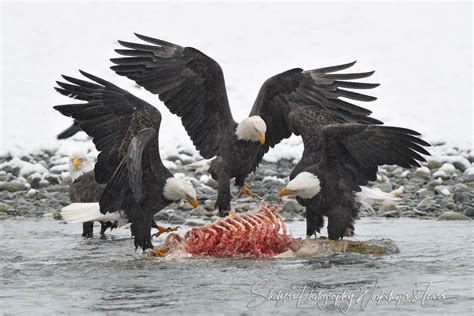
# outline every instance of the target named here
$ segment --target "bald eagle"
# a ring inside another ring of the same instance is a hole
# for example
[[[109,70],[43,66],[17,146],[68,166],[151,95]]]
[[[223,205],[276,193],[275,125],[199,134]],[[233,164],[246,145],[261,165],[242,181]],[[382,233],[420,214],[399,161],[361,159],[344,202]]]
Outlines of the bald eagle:
[[[70,174],[72,182],[69,189],[69,194],[71,202],[76,203],[83,203],[98,202],[106,184],[98,184],[94,178],[94,170],[93,172],[94,165],[90,158],[87,155],[79,153],[74,153],[71,157],[69,163]],[[83,222],[83,230],[82,237],[92,238],[93,234],[93,229],[94,221]],[[108,221],[101,221],[101,228],[100,235],[104,236],[106,229],[110,227],[111,229],[116,227],[115,223]]]
[[[202,156],[207,159],[216,157],[210,164],[209,172],[218,182],[218,194],[216,205],[222,217],[230,208],[230,179],[235,177],[235,184],[242,188],[241,193],[253,194],[245,184],[246,176],[255,170],[266,152],[285,138],[291,137],[292,132],[288,123],[288,116],[294,110],[302,106],[309,105],[322,112],[331,114],[346,122],[381,124],[381,122],[368,116],[371,111],[339,99],[341,97],[361,101],[372,101],[376,98],[342,89],[371,89],[379,84],[352,82],[347,80],[369,77],[373,72],[342,74],[333,73],[351,67],[355,62],[347,64],[311,70],[296,68],[281,73],[267,80],[262,86],[248,117],[239,123],[235,122],[230,111],[222,69],[216,61],[194,48],[181,46],[157,39],[137,34],[135,35],[146,43],[119,42],[125,49],[116,49],[117,53],[126,57],[110,59],[115,65],[111,67],[117,74],[128,77],[149,91],[158,95],[171,112],[179,116],[193,143]]]
[[[340,239],[346,234],[351,235],[354,230],[354,219],[358,213],[355,194],[362,191],[361,187],[375,180],[379,165],[397,165],[407,168],[419,166],[419,162],[426,160],[419,154],[430,155],[422,146],[431,146],[418,137],[419,133],[409,129],[368,124],[342,123],[340,119],[330,114],[318,112],[308,107],[302,107],[292,112],[289,118],[292,129],[297,133],[301,135],[304,143],[304,150],[302,158],[292,171],[288,185],[279,192],[280,196],[296,195],[299,203],[306,207],[307,235],[311,236],[320,231],[324,224],[323,215],[328,217],[328,238],[333,239]]]
[[[100,153],[94,169],[96,183],[106,185],[99,202],[100,212],[106,214],[123,210],[132,225],[132,232],[135,236],[135,247],[144,249],[153,248],[150,232],[153,220],[153,215],[174,201],[186,200],[196,208],[198,204],[195,189],[183,180],[174,178],[172,173],[162,164],[159,151],[158,134],[162,117],[158,110],[144,101],[123,90],[109,82],[85,72],[80,73],[94,82],[86,81],[67,76],[62,76],[67,82],[57,82],[56,90],[65,96],[84,101],[80,103],[54,106],[54,108],[64,115],[72,117],[80,123],[80,128],[93,138],[93,142]]]

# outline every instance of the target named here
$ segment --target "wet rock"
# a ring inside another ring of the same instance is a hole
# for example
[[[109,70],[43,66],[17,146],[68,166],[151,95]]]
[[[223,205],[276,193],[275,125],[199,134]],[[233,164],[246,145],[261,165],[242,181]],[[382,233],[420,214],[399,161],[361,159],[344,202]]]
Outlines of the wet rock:
[[[434,190],[435,187],[442,184],[443,182],[444,181],[440,178],[437,179],[430,182],[426,185],[426,188]]]
[[[184,210],[193,210],[194,207],[190,204],[186,202],[182,203],[178,208]]]
[[[394,211],[390,211],[382,213],[381,216],[388,218],[396,218],[401,216],[400,211],[398,210],[392,210]]]
[[[433,197],[434,195],[434,191],[426,189],[427,188],[423,188],[416,192],[416,194],[419,199],[424,199],[426,197]]]
[[[418,209],[422,209],[423,210],[427,209],[433,205],[435,203],[433,202],[434,198],[432,197],[428,196],[424,198],[417,206]]]
[[[37,195],[38,194],[38,190],[34,189],[30,189],[26,194],[25,196],[28,198],[31,198]]]
[[[473,206],[465,205],[467,206],[463,206],[464,215],[468,216],[469,217],[474,218],[474,206]]]
[[[204,206],[202,207],[205,209],[209,212],[211,212],[215,210],[215,201],[209,201],[211,202],[206,202]]]
[[[456,169],[456,168],[453,164],[449,163],[444,163],[439,169],[440,171],[444,171],[446,174],[450,175],[454,173]]]
[[[474,192],[470,191],[463,191],[459,190],[454,192],[453,198],[456,203],[462,204],[467,203],[474,202]]]
[[[444,209],[455,211],[458,209],[458,208],[454,201],[451,197],[448,197],[444,199],[443,200],[441,203],[441,207]]]
[[[464,171],[470,167],[470,161],[463,157],[457,157],[456,159],[452,160],[452,164],[453,164],[455,168],[461,171]]]
[[[415,176],[420,178],[427,179],[431,178],[431,173],[429,169],[427,167],[423,166],[421,167],[416,169],[414,174]]]
[[[383,192],[387,192],[387,193],[392,191],[393,189],[393,187],[392,183],[388,182],[383,182],[375,184],[372,188],[378,189],[382,191]]]
[[[178,215],[171,217],[168,222],[170,224],[184,224],[186,221],[186,219],[180,216],[176,216]]]
[[[439,169],[442,165],[442,161],[441,161],[437,159],[430,159],[428,162],[428,168],[432,170],[435,169]]]
[[[396,201],[386,200],[384,200],[381,205],[380,211],[383,212],[387,212],[397,210],[398,204]]]
[[[200,216],[208,214],[208,211],[206,209],[199,207],[198,208],[192,209],[190,213],[190,215],[196,216]]]
[[[297,201],[293,200],[289,200],[285,202],[282,209],[282,212],[286,214],[300,214],[304,212],[305,208],[298,203]]]
[[[439,220],[471,220],[469,217],[461,213],[454,212],[450,211],[451,212],[446,212],[439,216],[438,219]]]
[[[265,196],[264,200],[266,201],[275,202],[273,201],[278,201],[280,199],[278,195],[276,194],[269,194]]]
[[[448,186],[442,185],[440,185],[435,187],[435,192],[439,193],[440,194],[446,195],[446,196],[450,195],[450,192]]]
[[[392,172],[393,176],[400,177],[401,175],[404,171],[404,169],[400,167],[396,167]]]
[[[439,170],[433,173],[433,178],[440,178],[445,179],[449,178],[448,174],[444,171],[443,170]]]
[[[203,224],[203,222],[199,222],[190,220],[187,221],[183,224],[191,227],[202,226]]]
[[[0,213],[4,213],[6,212],[10,209],[10,205],[9,205],[5,203],[1,203],[0,201]]]
[[[14,181],[16,182],[4,182],[0,183],[0,191],[6,190],[4,191],[14,192],[21,191],[26,189],[26,187],[24,183],[18,182]]]
[[[60,183],[59,177],[60,176],[51,174],[47,176],[46,179],[48,181],[49,185],[56,185]]]
[[[49,186],[49,182],[47,180],[43,179],[44,180],[40,180],[38,183],[38,187],[36,188],[45,188]]]
[[[400,186],[400,187],[396,189],[391,191],[390,194],[396,197],[401,197],[405,191],[405,190],[404,186]]]

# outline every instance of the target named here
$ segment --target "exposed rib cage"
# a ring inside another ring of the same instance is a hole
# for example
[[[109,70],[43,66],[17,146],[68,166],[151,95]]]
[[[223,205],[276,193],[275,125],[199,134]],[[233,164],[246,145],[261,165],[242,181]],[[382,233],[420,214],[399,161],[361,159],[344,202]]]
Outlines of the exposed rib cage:
[[[222,219],[199,228],[194,228],[185,235],[185,252],[197,256],[232,257],[269,257],[277,255],[287,250],[292,240],[291,236],[287,235],[286,225],[281,217],[277,212],[277,207],[272,207],[262,206],[259,211],[252,211]]]

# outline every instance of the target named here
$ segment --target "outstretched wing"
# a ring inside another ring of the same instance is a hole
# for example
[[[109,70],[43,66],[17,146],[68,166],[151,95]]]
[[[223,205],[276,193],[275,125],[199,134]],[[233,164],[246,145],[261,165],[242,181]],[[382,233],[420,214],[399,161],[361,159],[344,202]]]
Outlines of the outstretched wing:
[[[82,71],[80,72],[94,83],[66,76],[62,76],[67,82],[56,82],[59,86],[56,90],[62,94],[78,100],[87,101],[84,103],[80,103],[54,106],[54,108],[64,115],[72,117],[79,122],[81,129],[93,138],[93,142],[100,153],[95,168],[95,178],[98,183],[107,183],[127,152],[132,139],[140,130],[150,127],[159,132],[161,120],[161,113],[151,105],[109,82]],[[155,159],[161,163],[161,159],[157,151]]]
[[[57,139],[66,139],[73,136],[74,135],[81,130],[79,123],[75,120],[74,120],[72,125],[62,132],[61,133],[57,135]]]
[[[221,67],[211,58],[191,47],[184,47],[157,39],[137,34],[138,38],[153,45],[118,41],[121,45],[129,49],[117,49],[116,52],[127,57],[110,59],[115,65],[111,67],[117,74],[127,77],[154,94],[159,95],[160,100],[164,102],[171,112],[181,117],[184,126],[194,145],[204,158],[210,158],[216,155],[220,145],[225,138],[229,130],[235,123],[232,117],[227,97],[224,78]]]
[[[173,175],[162,165],[161,160],[157,160],[155,156],[159,157],[158,134],[156,130],[152,128],[144,128],[134,135],[129,145],[127,152],[114,172],[107,185],[100,199],[100,208],[103,213],[116,211],[124,207],[123,203],[128,195],[132,196],[136,203],[140,203],[144,199],[150,200],[150,193],[156,201],[156,195],[163,183],[159,183]],[[137,210],[127,208],[126,211],[130,212]],[[145,191],[143,186],[145,182],[147,186]]]
[[[409,129],[388,126],[366,125],[354,123],[346,124],[332,124],[322,127],[322,155],[319,168],[331,172],[336,171],[343,174],[344,181],[354,190],[359,191],[359,185],[365,185],[369,181],[376,181],[376,174],[379,165],[397,165],[407,168],[420,166],[419,162],[426,160],[419,154],[430,155],[423,146],[431,146],[418,137],[419,133]]]
[[[340,99],[345,98],[351,100],[367,102],[376,100],[375,97],[350,91],[345,89],[371,89],[376,87],[380,84],[371,83],[355,82],[349,80],[365,78],[371,76],[374,72],[353,73],[341,74],[335,72],[349,68],[356,62],[306,71],[299,68],[289,70],[268,79],[262,86],[249,116],[260,115],[267,124],[266,143],[262,146],[255,164],[255,168],[267,151],[285,138],[290,137],[292,133],[299,134],[290,128],[288,119],[290,112],[302,106],[309,106],[317,111],[331,115],[336,119],[343,122],[355,122],[365,124],[381,124],[382,122],[370,117],[371,111]]]

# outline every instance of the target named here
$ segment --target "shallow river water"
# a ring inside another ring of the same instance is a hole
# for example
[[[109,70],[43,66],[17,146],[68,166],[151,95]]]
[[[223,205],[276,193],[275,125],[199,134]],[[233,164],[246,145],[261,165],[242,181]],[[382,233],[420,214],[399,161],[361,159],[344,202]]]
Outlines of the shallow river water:
[[[80,237],[81,225],[50,220],[8,219],[0,222],[1,243],[0,248],[0,307],[2,314],[128,314],[132,313],[183,314],[238,314],[242,315],[281,314],[320,314],[322,310],[331,314],[345,313],[370,315],[393,314],[473,314],[474,290],[472,237],[474,225],[470,222],[425,221],[412,219],[387,220],[383,219],[364,219],[357,222],[358,239],[372,239],[391,238],[400,249],[399,253],[381,256],[353,255],[334,255],[322,258],[264,259],[181,259],[177,260],[147,259],[134,252],[128,230],[116,230],[106,241],[98,238],[86,240]],[[305,222],[291,222],[289,226],[294,236],[303,236]]]

